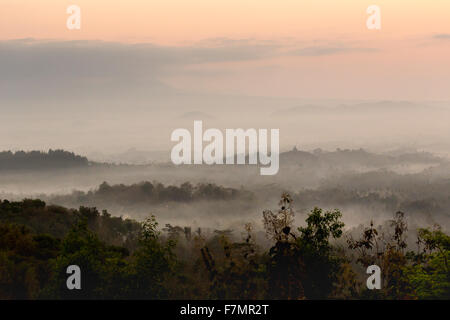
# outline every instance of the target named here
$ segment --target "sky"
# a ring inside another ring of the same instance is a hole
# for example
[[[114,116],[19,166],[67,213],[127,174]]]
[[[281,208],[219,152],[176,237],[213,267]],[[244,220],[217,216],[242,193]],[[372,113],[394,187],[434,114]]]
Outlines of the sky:
[[[71,63],[75,70],[84,69],[86,78],[91,76],[86,68],[96,76],[105,72],[102,68],[110,69],[109,74],[125,71],[126,75],[116,74],[124,79],[123,84],[132,83],[127,77],[140,77],[145,71],[152,80],[177,89],[203,93],[236,94],[240,95],[343,99],[397,99],[442,100],[450,99],[450,92],[447,85],[450,80],[450,2],[446,0],[340,0],[280,0],[191,0],[126,0],[74,0],[70,1],[52,0],[31,1],[27,0],[2,0],[0,15],[0,45],[3,49],[3,68],[13,65],[26,69],[36,76],[51,77],[41,64],[45,58],[60,64]],[[81,8],[81,30],[70,30],[66,27],[67,7],[74,4]],[[381,30],[369,30],[366,25],[368,7],[374,4],[381,8]],[[125,60],[123,67],[107,66],[107,62],[118,63],[119,56]],[[2,79],[19,76],[3,72]],[[127,66],[127,61],[137,60],[133,66]]]
[[[249,115],[259,108],[269,115],[274,107],[289,109],[306,101],[325,100],[335,101],[336,105],[353,101],[409,101],[426,104],[438,102],[447,106],[450,99],[450,0],[442,0],[168,0],[0,0],[0,107],[4,121],[0,133],[7,137],[0,144],[0,148],[44,148],[49,147],[97,148],[97,144],[119,144],[123,148],[138,140],[145,147],[150,135],[139,135],[137,121],[146,131],[145,122],[169,128],[162,113],[177,109],[175,117],[185,113],[201,111],[215,116],[214,110],[229,108],[229,115],[232,119],[235,111],[249,107]],[[368,18],[367,7],[377,4],[381,11],[381,30],[369,30],[365,24]],[[65,24],[70,15],[66,11],[71,4],[81,8],[81,30],[69,30]],[[135,114],[120,131],[110,126],[126,122],[124,116]],[[427,128],[433,128],[436,119],[428,119]],[[308,133],[313,144],[317,133],[313,130]],[[443,121],[437,133],[447,132]],[[102,119],[103,128],[99,129],[98,119]],[[258,97],[249,101],[244,97]],[[119,137],[111,138],[114,131]],[[290,144],[298,138],[291,137]],[[148,117],[141,116],[148,110]]]
[[[446,0],[339,0],[217,0],[213,1],[209,0],[82,0],[42,0],[38,1],[20,0],[2,0],[2,5],[0,27],[2,39],[22,38],[26,37],[68,39],[99,39],[112,41],[148,42],[165,43],[181,43],[219,37],[234,38],[264,38],[277,39],[288,37],[312,39],[319,38],[330,38],[340,34],[374,38],[365,28],[366,10],[370,5],[377,5],[382,9],[383,23],[382,37],[425,36],[429,34],[450,32],[449,25],[450,3]],[[82,10],[83,26],[79,32],[71,32],[65,29],[66,7],[76,3]]]

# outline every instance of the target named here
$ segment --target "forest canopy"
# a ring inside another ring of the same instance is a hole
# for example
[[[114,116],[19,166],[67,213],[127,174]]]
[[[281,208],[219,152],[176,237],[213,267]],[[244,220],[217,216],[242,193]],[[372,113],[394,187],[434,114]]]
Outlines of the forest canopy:
[[[289,194],[283,194],[277,210],[266,209],[262,215],[265,231],[270,244],[267,248],[256,241],[254,227],[250,224],[242,225],[242,238],[232,236],[233,230],[216,230],[210,232],[167,224],[163,229],[159,227],[155,217],[151,216],[142,222],[112,216],[106,211],[99,212],[96,208],[81,207],[77,210],[48,205],[40,200],[25,200],[16,203],[4,200],[0,203],[0,299],[265,299],[450,299],[450,273],[448,263],[450,256],[450,237],[438,227],[418,229],[417,248],[409,248],[407,244],[408,226],[404,213],[398,212],[383,226],[367,225],[357,237],[345,230],[340,210],[327,211],[316,207],[312,209],[301,227],[295,227],[293,201]],[[368,290],[365,285],[367,265],[377,264],[383,272],[381,290]],[[68,290],[66,284],[68,265],[78,265],[82,273],[83,290]]]

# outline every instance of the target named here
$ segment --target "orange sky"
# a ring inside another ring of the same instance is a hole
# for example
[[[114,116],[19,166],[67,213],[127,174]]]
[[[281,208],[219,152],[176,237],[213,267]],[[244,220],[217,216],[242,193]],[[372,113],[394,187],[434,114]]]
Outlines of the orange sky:
[[[162,46],[211,46],[207,39],[224,39],[254,41],[260,44],[275,43],[279,48],[276,54],[262,59],[209,64],[201,60],[199,65],[187,65],[179,73],[167,75],[161,80],[178,88],[207,92],[278,95],[285,96],[323,96],[324,91],[331,97],[364,97],[449,99],[450,67],[450,0],[164,0],[1,0],[0,17],[0,40],[27,38],[62,40],[99,40],[129,43],[150,43]],[[74,3],[81,8],[81,30],[67,30],[66,25],[67,15],[66,8]],[[367,7],[375,4],[381,7],[381,30],[370,30],[366,29]],[[337,48],[345,51],[329,54],[282,54],[316,47],[327,50]],[[225,40],[218,45],[227,46]]]
[[[337,104],[345,100],[363,100],[450,101],[450,0],[0,0],[0,107],[7,118],[0,130],[6,138],[2,148],[46,148],[91,146],[95,151],[100,146],[115,148],[136,145],[146,149],[150,140],[154,148],[165,147],[168,135],[157,134],[173,125],[171,121],[186,111],[206,110],[212,114],[229,106],[231,117],[244,121],[239,112],[243,110],[257,110],[261,102],[272,103],[267,97],[283,97],[273,102],[295,99],[316,101],[330,100]],[[448,137],[448,118],[431,116],[424,120],[425,126],[410,124],[406,113],[400,126],[392,125],[394,135],[403,136],[402,128],[408,127],[415,137],[430,134],[429,141],[435,142],[434,132],[438,137]],[[317,125],[305,122],[311,143],[316,144],[316,136],[335,140],[334,131],[346,139],[358,138],[351,125],[332,124],[324,126],[321,118]],[[367,30],[367,7],[377,4],[381,9],[381,30]],[[68,18],[67,7],[75,4],[81,8],[81,30],[67,30],[66,23]],[[366,135],[364,123],[372,125],[377,133],[384,134],[391,139],[393,133],[384,129],[384,118],[378,124],[368,117],[356,132]],[[54,112],[59,113],[62,120],[49,123]],[[247,96],[259,97],[256,103],[247,105]],[[234,96],[244,97],[234,110]],[[128,121],[123,120],[120,113],[114,112],[123,108]],[[160,105],[159,95],[168,99],[167,105]],[[296,123],[301,137],[307,130]],[[140,129],[154,126],[146,135]],[[289,106],[276,105],[279,110]],[[187,93],[188,101],[180,93]],[[9,121],[16,115],[17,122]],[[93,40],[73,42],[69,40]],[[100,123],[106,131],[97,127]]]
[[[304,39],[325,38],[344,34],[359,38],[375,36],[365,26],[367,7],[372,4],[380,5],[382,12],[382,34],[386,37],[418,36],[433,33],[450,33],[450,1],[446,0],[266,0],[91,0],[42,0],[38,1],[22,0],[2,0],[0,14],[0,40],[19,38],[95,39],[134,42],[181,43],[216,37],[277,39],[283,37],[290,37]],[[82,27],[80,31],[70,31],[66,29],[66,7],[74,3],[82,8]]]

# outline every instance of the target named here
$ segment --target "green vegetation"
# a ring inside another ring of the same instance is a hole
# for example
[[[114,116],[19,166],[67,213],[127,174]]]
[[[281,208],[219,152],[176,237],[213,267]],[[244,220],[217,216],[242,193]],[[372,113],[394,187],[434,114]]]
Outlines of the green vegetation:
[[[371,224],[356,240],[345,232],[340,210],[326,211],[316,207],[312,210],[301,227],[294,227],[293,199],[287,194],[282,194],[278,210],[264,210],[263,215],[264,230],[271,244],[266,248],[257,243],[253,227],[249,224],[243,226],[243,238],[239,239],[232,235],[233,230],[216,230],[210,234],[200,229],[192,232],[191,228],[167,225],[161,230],[153,216],[139,224],[135,221],[112,216],[106,211],[99,212],[96,208],[81,207],[77,210],[47,205],[41,200],[25,200],[18,202],[0,201],[0,299],[265,299],[450,299],[450,274],[448,266],[450,255],[450,238],[437,226],[431,229],[418,229],[417,250],[408,250],[406,239],[408,229],[404,214],[398,211],[388,223],[390,233]],[[365,285],[367,265],[377,264],[382,269],[382,290],[368,290]],[[67,275],[66,268],[70,265],[78,265],[82,271],[82,290],[68,290],[66,286]],[[347,244],[342,246],[342,239],[347,239]]]

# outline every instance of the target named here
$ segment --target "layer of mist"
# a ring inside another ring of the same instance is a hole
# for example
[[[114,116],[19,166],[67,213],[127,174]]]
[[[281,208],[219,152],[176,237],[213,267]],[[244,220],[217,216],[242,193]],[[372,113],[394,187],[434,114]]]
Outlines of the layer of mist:
[[[261,229],[261,211],[275,206],[281,193],[288,192],[293,196],[296,219],[303,221],[307,214],[315,207],[341,210],[347,228],[357,227],[361,224],[367,225],[372,220],[377,223],[387,220],[397,211],[404,211],[412,226],[419,226],[439,224],[445,229],[449,228],[450,196],[450,162],[445,158],[430,153],[407,150],[395,150],[383,153],[368,152],[362,149],[329,151],[318,149],[309,152],[295,149],[280,154],[280,172],[274,176],[261,176],[257,166],[244,165],[226,166],[188,165],[176,166],[168,162],[156,162],[144,165],[116,164],[82,161],[82,165],[72,159],[85,159],[62,151],[50,153],[45,156],[47,163],[39,165],[35,161],[36,156],[43,157],[43,153],[7,153],[9,160],[19,157],[23,161],[21,169],[16,163],[11,167],[4,163],[0,172],[0,198],[14,200],[29,198],[41,199],[50,204],[74,208],[84,206],[107,210],[113,215],[142,220],[153,214],[160,223],[198,228],[225,229],[241,229],[242,224],[249,222]],[[67,157],[67,165],[49,168],[47,164],[61,157]]]

